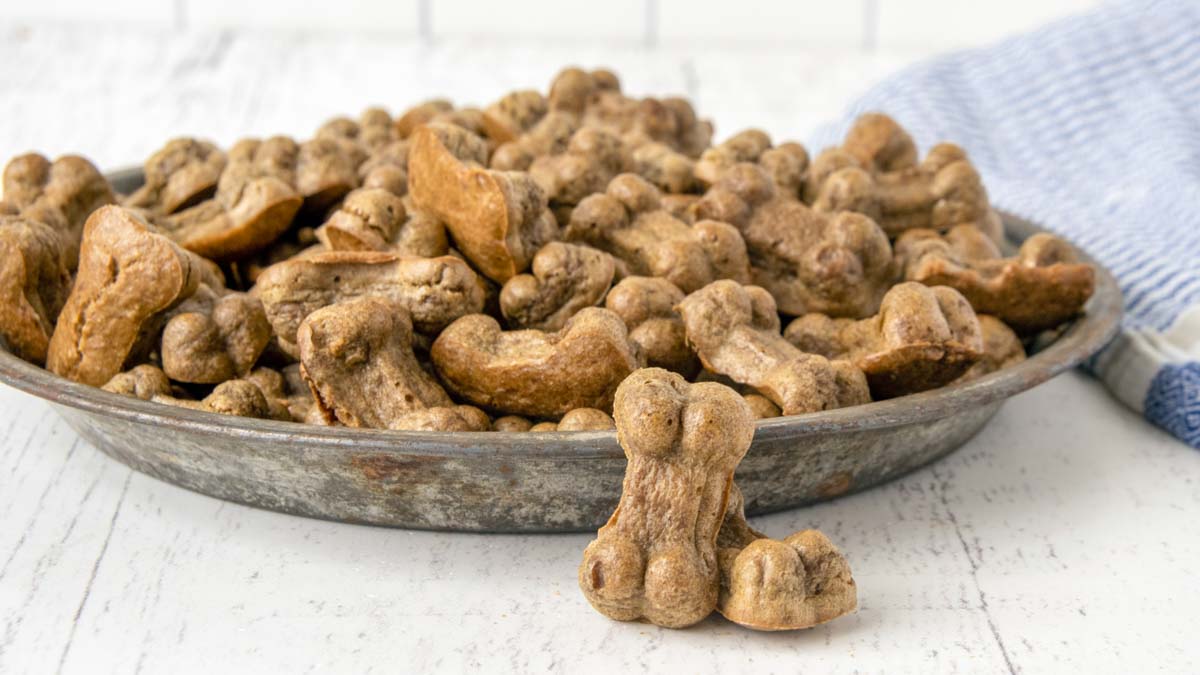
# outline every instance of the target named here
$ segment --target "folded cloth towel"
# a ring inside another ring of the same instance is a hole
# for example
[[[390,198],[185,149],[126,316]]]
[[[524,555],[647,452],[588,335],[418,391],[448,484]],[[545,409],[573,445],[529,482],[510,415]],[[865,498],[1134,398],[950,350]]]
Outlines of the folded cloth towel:
[[[869,91],[849,109],[843,121],[820,128],[809,142],[813,149],[836,144],[856,115],[869,110],[885,111],[905,126],[923,149],[943,139],[963,145],[982,174],[993,204],[1062,234],[1104,264],[1117,277],[1124,295],[1126,316],[1118,338],[1084,366],[1101,379],[1120,400],[1195,448],[1200,446],[1200,2],[1180,1],[1115,3],[988,48],[949,54],[907,69]]]

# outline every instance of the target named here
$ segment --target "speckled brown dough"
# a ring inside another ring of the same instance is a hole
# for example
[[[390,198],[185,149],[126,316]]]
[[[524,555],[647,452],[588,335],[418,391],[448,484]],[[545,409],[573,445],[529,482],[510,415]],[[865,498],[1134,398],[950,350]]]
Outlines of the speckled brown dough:
[[[94,386],[101,386],[119,372],[139,336],[143,323],[192,294],[203,280],[205,263],[156,232],[133,212],[117,206],[105,206],[95,211],[85,224],[77,278],[58,320],[48,348],[47,368],[60,376]]]
[[[296,355],[294,336],[302,320],[313,311],[338,302],[368,295],[377,295],[393,299],[408,310],[417,332],[435,333],[457,318],[481,310],[485,299],[475,274],[465,262],[452,256],[433,258],[400,257],[389,253],[368,251],[319,253],[303,258],[286,260],[262,271],[250,292],[261,300],[281,347]]]
[[[109,183],[94,165],[85,158],[73,155],[62,156],[51,162],[44,156],[32,153],[15,157],[5,167],[3,177],[3,200],[0,204],[0,213],[20,216],[49,225],[61,234],[69,270],[75,271],[78,261],[80,243],[85,222],[92,212],[102,206],[116,203],[116,197]]]
[[[803,353],[780,335],[780,322],[773,299],[764,289],[725,280],[716,282],[687,296],[677,308],[683,319],[689,341],[707,369],[725,376],[737,383],[750,386],[779,406],[784,416],[862,404],[870,401],[866,379],[858,368],[844,360],[829,360],[819,355]]]
[[[745,243],[735,229],[726,223],[707,220],[689,226],[661,208],[661,194],[653,185],[635,174],[626,173],[613,178],[604,193],[590,196],[583,200],[572,214],[563,238],[572,241],[583,242],[606,251],[625,263],[628,274],[666,278],[685,292],[697,289],[716,279],[732,278],[744,282],[749,280],[749,263]]]
[[[535,328],[547,331],[559,330],[579,309],[596,305],[603,299],[611,284],[615,270],[614,260],[607,253],[588,247],[553,241],[541,249],[534,258],[531,273],[514,276],[506,282],[500,292],[499,301],[502,313],[509,326],[515,328]]]
[[[794,320],[787,328],[785,338],[805,352],[819,354],[831,359],[849,359],[866,374],[873,396],[878,399],[904,395],[943,386],[961,375],[984,355],[980,325],[969,303],[957,291],[944,286],[928,287],[912,281],[895,285],[885,296],[880,311],[876,316],[861,320],[833,319],[821,314],[808,315]]]
[[[71,289],[72,281],[62,235],[54,228],[41,222],[16,216],[0,216],[0,335],[9,350],[18,357],[39,365],[44,363],[54,325]]]
[[[226,162],[225,154],[210,142],[187,137],[171,139],[143,163],[144,184],[123,200],[123,206],[145,209],[156,215],[168,215],[201,202],[213,196]]]
[[[854,611],[857,606],[857,590],[847,561],[825,535],[816,530],[806,530],[792,534],[781,541],[770,539],[753,529],[745,520],[741,493],[734,484],[718,538],[718,555],[721,579],[719,600],[716,609],[730,621],[752,629],[772,631],[809,628]]]
[[[720,180],[690,209],[694,219],[709,218],[733,224],[741,233],[749,255],[754,283],[765,288],[775,297],[779,310],[785,314],[796,315],[814,311],[856,318],[873,314],[894,276],[891,246],[882,230],[867,217],[853,213],[840,213],[830,216],[813,211],[788,191],[783,191],[765,167],[755,164],[741,163],[727,169]]]
[[[243,293],[229,293],[218,297],[205,285],[201,285],[197,292],[175,310],[163,329],[160,352],[164,372],[173,380],[180,382],[213,384],[248,375],[272,337],[271,328],[260,301]]]
[[[1026,357],[1024,346],[1015,332],[1000,320],[990,315],[980,314],[978,318],[981,328],[983,343],[983,357],[953,383],[967,382],[1022,362]]]
[[[954,228],[944,236],[921,230],[908,232],[896,242],[897,255],[903,267],[904,278],[930,285],[947,285],[962,293],[979,313],[994,315],[1019,333],[1030,334],[1059,325],[1082,311],[1095,288],[1094,271],[1089,265],[1078,262],[1073,248],[1063,240],[1048,233],[1036,234],[1024,242],[1015,256],[1004,259],[989,237],[974,227],[968,225]]]
[[[429,124],[414,131],[409,162],[409,189],[417,207],[430,213],[446,224],[457,246],[481,273],[500,283],[525,270],[540,246],[557,237],[557,225],[547,205],[545,196],[528,174],[517,172],[499,172],[482,168],[488,151],[482,140],[459,127],[443,124]]]
[[[733,472],[751,444],[754,428],[750,410],[741,397],[728,388],[712,383],[689,384],[678,375],[661,369],[646,369],[635,372],[619,387],[614,408],[618,437],[628,460],[620,504],[585,552],[578,573],[579,587],[595,609],[610,618],[623,621],[642,620],[665,627],[680,628],[697,623],[710,614],[718,601],[719,575],[716,548],[717,534],[726,510]]]
[[[659,367],[679,373],[690,380],[699,369],[699,361],[687,343],[684,325],[674,307],[686,297],[674,284],[662,278],[633,276],[622,280],[610,290],[605,300],[605,307],[619,316],[628,328],[630,340],[637,344],[650,367]]]
[[[452,392],[472,403],[490,411],[540,418],[557,418],[574,408],[610,409],[617,386],[631,372],[641,366],[642,362],[620,319],[607,310],[589,307],[581,310],[557,333],[528,330],[504,332],[494,318],[479,314],[463,317],[446,328],[433,344],[431,354],[437,373]]]
[[[300,326],[296,336],[303,374],[325,418],[351,427],[396,428],[397,421],[408,413],[427,408],[452,406],[453,402],[439,384],[421,368],[412,352],[412,325],[407,311],[399,304],[381,297],[367,296],[342,302],[311,312]]]

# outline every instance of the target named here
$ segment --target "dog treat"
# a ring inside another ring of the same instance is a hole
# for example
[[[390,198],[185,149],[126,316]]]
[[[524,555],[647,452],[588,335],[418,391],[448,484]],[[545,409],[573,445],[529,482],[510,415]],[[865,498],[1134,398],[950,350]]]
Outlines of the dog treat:
[[[242,379],[232,379],[217,385],[210,394],[200,401],[189,400],[167,395],[156,395],[151,400],[155,402],[209,412],[261,419],[272,419],[272,409],[261,389],[253,382]]]
[[[610,290],[605,301],[605,307],[622,318],[629,332],[629,337],[645,356],[648,366],[664,368],[690,378],[699,370],[699,361],[687,343],[684,325],[674,307],[686,297],[674,284],[662,278],[633,276],[623,279]]]
[[[406,140],[392,142],[374,150],[368,158],[359,166],[358,171],[361,187],[383,189],[402,197],[408,194],[408,155],[410,144]]]
[[[549,107],[545,97],[535,90],[520,90],[511,92],[483,110],[483,122],[486,135],[499,145],[517,140],[520,136],[531,129],[547,114]]]
[[[166,374],[159,368],[151,364],[143,364],[115,375],[101,388],[110,392],[138,398],[149,401],[158,396],[169,396],[173,394],[171,384]]]
[[[702,153],[695,167],[695,176],[707,186],[710,186],[718,181],[725,171],[736,164],[744,162],[757,162],[762,153],[772,146],[770,136],[760,129],[748,129],[735,134],[719,144],[709,148]]]
[[[718,602],[719,578],[716,544],[736,466],[749,448],[754,430],[752,414],[743,399],[727,387],[711,383],[688,384],[681,376],[661,369],[644,369],[634,373],[618,388],[614,409],[618,438],[628,459],[620,504],[586,549],[578,573],[579,586],[594,609],[613,619],[627,621],[642,619],[659,626],[678,628],[695,624],[710,614]]]
[[[874,398],[886,398],[918,392],[945,385],[961,375],[983,356],[983,344],[979,321],[967,300],[957,291],[945,286],[930,287],[914,282],[906,282],[892,287],[885,296],[878,315],[863,320],[833,319],[823,314],[811,314],[796,319],[787,327],[785,338],[804,352],[821,355],[831,359],[848,359],[866,374]]]
[[[528,418],[515,415],[506,415],[496,418],[492,423],[492,430],[498,432],[526,432],[532,430],[533,424]]]
[[[733,224],[742,234],[750,259],[754,283],[769,291],[783,314],[798,315],[813,311],[859,319],[875,312],[894,275],[892,251],[886,236],[870,218],[855,213],[821,214],[807,207],[794,196],[780,189],[772,175],[760,164],[741,163],[727,169],[721,178],[691,209],[694,219],[709,218]]]
[[[866,381],[861,370],[846,360],[828,360],[821,355],[804,353],[780,335],[780,322],[774,301],[769,293],[757,286],[743,286],[733,281],[723,279],[687,296],[677,307],[685,326],[688,341],[694,348],[705,368],[726,377],[739,384],[751,386],[778,406],[785,416],[856,405],[871,401]]]
[[[983,344],[983,356],[953,383],[966,382],[1024,361],[1026,357],[1024,346],[1015,332],[1000,320],[990,315],[978,314]]]
[[[1094,290],[1094,271],[1089,264],[1079,263],[1074,249],[1064,241],[1048,233],[1039,233],[1026,240],[1014,257],[1004,258],[989,237],[973,226],[957,226],[943,236],[928,230],[910,231],[896,242],[896,251],[906,279],[930,285],[950,286],[964,295],[977,312],[995,316],[1021,334],[1029,334],[1054,327],[1080,313]]]
[[[412,324],[404,305],[382,297],[369,295],[334,304],[312,312],[300,325],[297,335],[302,374],[308,383],[319,407],[328,420],[354,427],[394,428],[398,419],[407,413],[428,408],[453,406],[453,402],[433,377],[422,369],[412,352]]]
[[[532,161],[529,167],[530,175],[546,195],[551,206],[556,208],[573,207],[589,195],[603,191],[610,181],[625,168],[629,161],[626,157],[624,148],[619,138],[601,129],[588,127],[579,130],[572,135],[565,149],[559,154],[541,156]]]
[[[782,413],[778,406],[774,404],[771,400],[759,394],[749,393],[742,396],[750,407],[755,419],[765,419],[779,417]]]
[[[385,190],[377,188],[361,188],[350,192],[338,207],[315,233],[317,238],[330,250],[340,251],[361,250],[386,250],[396,238],[407,219],[407,213],[403,199]]]
[[[168,215],[213,197],[226,162],[225,154],[210,142],[184,137],[171,140],[146,160],[143,166],[144,184],[122,201],[125,207],[145,209],[155,215]]]
[[[81,157],[73,155],[62,156],[52,162],[42,155],[30,153],[15,158],[4,168],[3,187],[4,200],[0,204],[0,214],[17,215],[44,223],[59,232],[62,237],[68,267],[72,272],[77,268],[82,230],[89,215],[99,207],[116,203],[116,197],[108,182],[92,163]]]
[[[559,72],[551,83],[548,100],[550,110],[570,112],[581,115],[599,92],[606,91],[620,92],[620,85],[617,76],[609,70],[600,69],[588,72],[576,67],[568,67]]]
[[[745,244],[735,229],[725,223],[705,220],[690,226],[661,209],[659,190],[638,175],[626,173],[613,178],[604,193],[588,196],[574,211],[563,237],[569,241],[582,242],[608,252],[623,262],[629,274],[665,278],[686,292],[698,289],[714,280],[727,278],[749,281],[749,265]]]
[[[528,431],[532,432],[601,431],[615,429],[615,422],[606,412],[592,408],[577,408],[566,412],[558,422],[542,422],[531,426]]]
[[[410,177],[409,186],[415,205],[445,223],[454,239],[455,245],[481,273],[500,283],[525,270],[540,247],[557,236],[557,225],[547,206],[545,195],[528,174],[517,172],[499,172],[483,168],[487,150],[483,140],[459,127],[443,124],[428,124],[414,131],[409,166]]]
[[[72,282],[67,253],[62,234],[53,227],[42,222],[17,216],[0,216],[0,337],[14,355],[39,365],[44,364],[50,339],[56,321],[70,291]]]
[[[663,143],[649,142],[638,147],[631,153],[632,172],[639,175],[664,192],[675,194],[692,192],[699,186],[695,176],[696,162],[690,157]]]
[[[916,166],[918,157],[915,143],[909,134],[892,118],[882,113],[874,112],[861,115],[857,118],[846,135],[842,147],[844,151],[854,158],[858,165],[871,171],[888,172],[902,171]]]
[[[260,299],[281,347],[290,354],[298,354],[295,344],[296,331],[303,319],[317,309],[343,301],[369,295],[377,295],[392,299],[410,312],[416,331],[432,335],[459,317],[481,310],[484,302],[483,293],[474,273],[466,263],[452,256],[433,258],[402,257],[389,253],[368,251],[320,252],[303,258],[293,258],[272,266],[261,273],[250,292]]]
[[[60,376],[94,386],[101,386],[119,372],[134,346],[144,323],[194,293],[199,284],[206,281],[205,263],[152,230],[151,226],[133,212],[117,206],[105,206],[94,212],[84,226],[77,277],[60,315],[48,347],[47,368]]]
[[[516,328],[535,328],[547,331],[559,330],[579,309],[596,305],[603,299],[612,282],[616,265],[607,253],[583,246],[552,241],[535,255],[530,273],[514,276],[505,283],[500,292],[499,302],[502,313],[509,326]]]
[[[817,530],[806,530],[792,534],[781,541],[770,539],[750,526],[745,519],[743,498],[735,483],[731,488],[729,502],[717,539],[718,558],[721,580],[717,611],[734,623],[757,630],[777,631],[808,628],[831,620],[855,610],[857,606],[857,591],[848,563],[826,536]]]
[[[559,332],[551,333],[535,330],[504,331],[493,317],[475,314],[459,319],[443,330],[433,344],[430,354],[438,374],[449,390],[473,404],[501,414],[514,414],[538,418],[557,418],[574,408],[610,409],[615,391],[622,379],[641,365],[641,358],[628,338],[625,326],[617,316],[604,309],[588,307],[575,314]]]
[[[292,398],[293,394],[289,388],[287,380],[281,372],[267,367],[259,367],[244,375],[241,379],[254,383],[264,395],[268,405],[270,419],[303,422],[305,418],[303,414],[296,416],[293,412]],[[306,385],[302,393],[312,398]]]
[[[180,382],[214,384],[248,374],[271,339],[271,329],[260,301],[243,293],[230,293],[219,297],[205,285],[201,285],[196,293],[173,311],[163,330],[160,351],[163,370],[171,379]]]
[[[397,416],[391,423],[390,429],[416,431],[470,431],[477,432],[491,430],[491,422],[486,413],[475,407],[467,405],[455,405],[444,407],[435,407],[412,411]]]
[[[534,161],[540,157],[559,154],[567,151],[570,140],[579,127],[578,117],[570,113],[558,111],[551,111],[542,117],[526,131],[513,140],[500,144],[492,154],[489,165],[492,169],[504,171],[522,171],[529,170]]]
[[[394,121],[385,109],[377,107],[369,107],[355,120],[345,117],[339,117],[329,120],[318,129],[314,137],[340,141],[349,141],[361,146],[367,153],[373,153],[402,139]]]

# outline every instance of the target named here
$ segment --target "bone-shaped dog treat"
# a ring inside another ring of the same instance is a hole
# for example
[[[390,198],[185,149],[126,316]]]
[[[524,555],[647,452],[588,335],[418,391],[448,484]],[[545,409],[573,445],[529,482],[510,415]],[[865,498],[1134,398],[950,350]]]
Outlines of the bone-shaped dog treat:
[[[318,129],[314,137],[343,141],[349,141],[357,144],[370,154],[390,144],[401,140],[401,135],[390,115],[384,108],[370,107],[363,111],[356,121],[347,117],[339,117],[329,120]]]
[[[160,351],[164,372],[173,380],[179,382],[212,384],[247,375],[271,339],[271,328],[260,301],[243,293],[234,293],[218,296],[205,285],[201,285],[197,292],[173,311],[163,330]]]
[[[156,232],[133,212],[116,206],[105,206],[95,211],[85,224],[76,281],[59,317],[48,347],[47,368],[58,375],[93,386],[101,386],[118,373],[134,346],[144,323],[192,294],[205,278],[205,263]]]
[[[611,256],[601,251],[581,245],[553,242],[543,247],[534,258],[530,274],[517,275],[508,280],[500,291],[499,302],[502,314],[510,326],[518,328],[535,328],[547,331],[559,330],[579,309],[596,305],[603,299],[612,282],[616,265]]]
[[[620,91],[620,84],[616,75],[609,70],[601,69],[588,72],[576,67],[568,67],[559,72],[552,81],[549,91],[548,102],[550,110],[566,111],[581,115],[600,91]]]
[[[158,396],[171,396],[173,392],[167,375],[159,368],[151,364],[142,364],[131,369],[117,374],[101,387],[110,392],[138,398],[149,401]]]
[[[687,296],[677,307],[685,326],[688,340],[707,369],[727,377],[739,384],[750,386],[779,406],[784,416],[862,404],[870,401],[866,378],[857,367],[845,360],[828,360],[823,356],[803,353],[780,335],[780,323],[774,300],[766,290],[755,286],[743,286],[733,281],[723,279]]]
[[[605,307],[619,316],[628,328],[630,340],[636,344],[645,356],[648,366],[662,368],[676,372],[690,379],[699,369],[698,359],[687,343],[684,325],[675,308],[685,297],[683,292],[672,283],[663,278],[634,276],[623,279],[610,290],[605,300]]]
[[[541,156],[534,160],[529,167],[530,175],[547,196],[550,204],[555,207],[573,207],[589,195],[603,191],[610,181],[625,168],[628,161],[625,155],[625,150],[619,138],[601,129],[588,127],[579,130],[572,135],[564,151],[559,154]]]
[[[643,619],[657,625],[676,628],[695,624],[710,614],[718,601],[719,578],[716,543],[736,466],[749,448],[754,428],[751,412],[741,397],[726,387],[711,383],[689,384],[679,375],[660,369],[643,369],[632,374],[619,387],[614,408],[618,437],[628,460],[620,504],[585,551],[578,575],[580,588],[594,609],[611,618],[624,621]]]
[[[259,367],[244,375],[241,379],[254,383],[260,390],[266,399],[270,411],[269,418],[284,421],[293,421],[302,422],[306,419],[304,413],[298,416],[293,413],[293,399],[302,400],[289,388],[288,381],[281,372],[268,367]],[[306,384],[299,393],[308,398],[310,403],[301,404],[306,413],[311,404],[311,395]]]
[[[1000,320],[990,315],[979,314],[978,319],[981,327],[983,346],[983,356],[953,383],[958,383],[970,381],[1024,361],[1026,357],[1024,346],[1015,332]]]
[[[496,148],[490,160],[490,168],[505,171],[521,171],[528,170],[536,158],[558,154],[566,151],[571,138],[579,127],[578,117],[570,113],[558,111],[551,111],[543,116],[531,127],[514,140],[503,143]]]
[[[200,401],[179,398],[167,395],[155,395],[151,400],[155,402],[209,412],[229,415],[262,419],[272,419],[273,409],[262,390],[253,382],[243,379],[232,379],[217,385],[210,394]]]
[[[592,408],[577,408],[566,412],[558,422],[543,422],[532,426],[527,430],[532,432],[571,431],[601,431],[615,429],[615,424],[612,418],[604,411]]]
[[[731,490],[729,502],[717,539],[718,557],[721,576],[720,594],[716,609],[729,620],[751,629],[772,631],[809,628],[853,611],[857,605],[857,591],[848,563],[826,536],[817,530],[806,530],[792,534],[781,541],[770,539],[752,528],[745,520],[743,498],[735,483]]]
[[[736,164],[744,162],[757,162],[762,153],[773,146],[769,135],[758,129],[746,129],[730,137],[721,143],[705,150],[696,164],[695,176],[706,185],[710,186],[718,181],[724,172]]]
[[[260,274],[251,292],[262,301],[280,346],[289,353],[297,354],[295,343],[296,331],[303,319],[315,310],[335,303],[368,295],[377,295],[391,299],[408,310],[417,332],[434,334],[459,317],[482,310],[484,300],[483,293],[475,274],[465,262],[452,256],[433,258],[403,257],[388,253],[369,251],[319,252],[307,257],[289,259],[268,268]]]
[[[994,315],[1019,333],[1028,334],[1057,326],[1081,312],[1094,290],[1094,271],[1090,265],[1079,262],[1074,250],[1067,242],[1047,233],[1039,233],[1026,240],[1015,256],[1004,259],[989,237],[970,225],[954,228],[943,237],[931,231],[910,231],[897,241],[896,250],[906,279],[930,285],[947,285],[962,293],[978,313]]]
[[[694,218],[710,218],[733,224],[741,233],[750,258],[754,283],[767,289],[776,299],[780,311],[791,316],[816,311],[838,316],[861,317],[874,313],[894,274],[891,246],[882,230],[869,218],[853,213],[823,214],[815,212],[779,186],[768,170],[759,164],[741,163],[726,170],[722,177],[691,209]]]
[[[891,172],[909,169],[917,164],[917,151],[912,138],[894,119],[882,113],[874,112],[861,115],[857,118],[847,133],[841,148],[855,159],[859,166],[874,171]]]
[[[651,142],[638,147],[631,152],[632,172],[640,175],[656,187],[668,193],[676,194],[690,192],[697,188],[698,184],[695,175],[695,160],[663,143]]]
[[[805,352],[821,355],[831,359],[848,359],[865,373],[875,398],[885,398],[923,391],[947,384],[961,375],[983,356],[982,334],[978,319],[967,300],[955,290],[944,286],[929,287],[918,283],[906,282],[895,286],[885,295],[878,315],[863,320],[833,319],[821,314],[811,314],[794,320],[786,329],[785,338]]]
[[[322,213],[359,185],[359,167],[367,158],[367,152],[356,143],[327,138],[315,138],[300,144],[296,167],[296,188],[303,197],[305,208],[312,213]]]
[[[376,188],[361,188],[350,193],[316,232],[317,238],[330,250],[386,250],[397,236],[408,215],[403,200],[389,191]]]
[[[547,113],[549,109],[547,99],[535,90],[517,90],[509,93],[483,110],[483,122],[486,135],[497,144],[502,144],[516,140],[523,134],[533,128]]]
[[[886,233],[894,237],[909,229],[930,228],[943,231],[962,223],[986,222],[992,216],[986,190],[978,173],[970,163],[960,147],[948,143],[942,143],[932,148],[920,164],[906,170],[888,173],[875,173],[852,167],[837,170],[828,177],[818,191],[813,208],[822,212],[854,211],[872,217]]]
[[[450,407],[453,403],[435,379],[422,369],[412,351],[412,325],[407,310],[400,304],[379,296],[367,296],[344,301],[312,312],[300,325],[297,336],[302,372],[326,418],[353,427],[396,428],[397,420],[407,413],[433,407]]]
[[[408,194],[408,155],[411,144],[406,140],[390,143],[375,150],[358,168],[361,187],[382,189],[402,197]]]
[[[62,236],[68,266],[73,272],[78,263],[80,241],[84,224],[92,212],[102,206],[115,203],[116,198],[109,183],[93,164],[84,158],[72,155],[62,156],[51,162],[44,156],[32,153],[13,158],[4,169],[3,178],[4,201],[0,203],[0,214],[17,215],[49,225]]]
[[[574,211],[563,237],[570,241],[580,241],[608,252],[625,263],[628,273],[665,278],[686,292],[700,288],[716,279],[730,278],[748,282],[749,266],[745,243],[733,227],[722,222],[702,221],[690,226],[661,209],[660,191],[644,179],[632,174],[621,174],[610,182],[605,193],[588,196]]]
[[[225,154],[210,142],[186,137],[171,140],[147,159],[143,166],[144,184],[122,201],[125,207],[145,209],[155,215],[168,215],[201,202],[213,196],[226,162]]]
[[[534,330],[503,331],[493,317],[476,314],[459,319],[443,330],[432,346],[431,355],[438,374],[451,391],[470,402],[487,410],[538,418],[556,418],[575,408],[610,409],[616,388],[623,378],[642,364],[635,346],[629,342],[626,328],[618,317],[604,309],[588,307],[581,310],[557,333]]]
[[[486,157],[486,146],[481,139],[458,127],[442,124],[429,124],[413,133],[409,165],[410,176],[409,185],[413,200],[417,207],[430,213],[446,224],[457,246],[481,273],[500,283],[525,270],[540,247],[557,236],[557,227],[543,193],[527,173],[491,171],[482,167]]]
[[[392,422],[391,430],[428,431],[490,431],[491,421],[487,414],[475,407],[467,405],[456,405],[445,407],[436,407],[412,411],[399,416]]]
[[[10,351],[18,357],[39,365],[43,364],[54,325],[70,291],[72,282],[63,234],[51,226],[38,221],[16,216],[0,216],[0,334]]]

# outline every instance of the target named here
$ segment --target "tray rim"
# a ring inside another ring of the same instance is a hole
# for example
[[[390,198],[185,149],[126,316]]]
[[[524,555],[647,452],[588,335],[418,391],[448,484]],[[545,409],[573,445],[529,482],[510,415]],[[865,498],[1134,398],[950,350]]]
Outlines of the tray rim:
[[[152,424],[197,435],[213,437],[252,436],[265,440],[361,450],[372,447],[398,449],[417,456],[511,456],[583,460],[622,455],[613,431],[585,432],[434,432],[330,427],[231,416],[154,403],[66,380],[11,354],[0,343],[0,383],[53,403],[138,424]],[[944,417],[962,408],[983,405],[1021,393],[1084,361],[1108,344],[1118,331],[1123,311],[1122,293],[1110,272],[1082,250],[1080,257],[1096,269],[1096,288],[1085,313],[1073,321],[1054,341],[1021,363],[967,382],[902,397],[834,410],[761,420],[756,425],[756,440],[891,428]],[[1045,228],[999,208],[1008,238],[1017,243]],[[140,170],[135,168],[110,172],[108,176],[114,183],[140,180]]]

